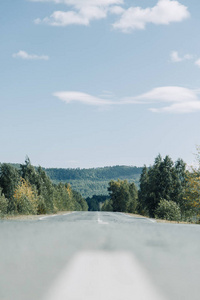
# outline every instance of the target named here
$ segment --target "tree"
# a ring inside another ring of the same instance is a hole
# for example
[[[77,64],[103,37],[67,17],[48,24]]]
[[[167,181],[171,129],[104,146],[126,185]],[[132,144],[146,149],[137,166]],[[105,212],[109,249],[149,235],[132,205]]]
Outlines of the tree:
[[[0,217],[6,215],[7,213],[8,204],[8,200],[7,200],[2,192],[2,189],[0,189]]]
[[[92,198],[88,198],[90,197],[86,198],[86,199],[88,206],[88,210],[91,211],[99,211],[100,209],[99,203],[97,199],[95,199],[94,195]]]
[[[34,189],[27,180],[26,180],[22,178],[19,185],[18,186],[14,193],[14,196],[16,211],[21,214],[37,214],[38,202],[37,192]]]
[[[130,198],[128,205],[128,212],[131,213],[136,213],[137,209],[138,201],[138,192],[136,187],[134,183],[130,183],[132,184],[129,184],[129,188]]]
[[[190,216],[193,215],[199,215],[200,213],[200,174],[197,170],[193,170],[193,172],[187,172],[186,185],[184,198],[185,214]]]
[[[82,196],[79,192],[75,191],[72,190],[73,197],[75,206],[75,210],[78,211],[88,211],[88,205],[84,198]]]
[[[191,215],[195,215],[199,216],[200,214],[200,145],[195,148],[197,149],[196,160],[197,165],[192,167],[186,172],[185,187],[185,193],[183,198],[185,209],[186,207],[187,214]]]
[[[175,170],[174,174],[175,180],[174,189],[172,198],[180,207],[182,215],[186,214],[187,210],[188,212],[188,207],[187,202],[185,196],[186,192],[187,180],[188,175],[186,174],[188,173],[186,170],[186,164],[182,159],[178,159],[175,164]]]
[[[104,204],[102,206],[101,210],[104,211],[111,211],[112,213],[113,209],[112,200],[110,199],[106,199],[108,200],[105,200]]]
[[[168,201],[173,201],[179,204],[180,208],[184,211],[184,198],[186,179],[186,169],[185,164],[180,158],[175,164],[169,156],[167,156],[163,159],[159,154],[155,160],[154,165],[147,169],[146,166],[143,169],[140,180],[139,199],[139,211],[141,212],[148,213],[152,217],[154,217],[155,211],[161,199],[164,199]]]
[[[55,189],[50,179],[47,175],[45,171],[40,167],[38,167],[37,172],[38,173],[31,178],[36,178],[34,179],[36,180],[31,182],[36,186],[38,193],[38,195],[42,197],[43,199],[44,204],[46,212],[49,213],[54,212],[54,199]]]
[[[20,173],[22,178],[24,178],[27,182],[28,180],[30,184],[33,185],[37,186],[38,182],[38,174],[34,166],[31,165],[31,162],[28,156],[26,156],[25,163],[26,164],[21,164],[20,167]]]
[[[134,183],[130,184],[129,184],[127,180],[120,180],[118,179],[117,181],[111,180],[109,183],[108,192],[109,190],[112,205],[114,213],[115,212],[129,212],[134,213],[136,212],[137,200],[137,191]]]
[[[18,184],[19,184],[20,178],[19,172],[12,166],[9,164],[4,163],[4,164],[1,165],[0,172],[0,186],[2,189],[3,194],[4,194],[8,201],[8,206],[7,208],[8,212],[14,212],[15,208],[14,202],[13,199],[14,192]]]
[[[148,214],[148,207],[147,203],[149,195],[148,196],[149,190],[149,178],[148,169],[145,164],[144,166],[140,177],[139,185],[140,183],[140,188],[138,192],[138,212],[144,215]]]

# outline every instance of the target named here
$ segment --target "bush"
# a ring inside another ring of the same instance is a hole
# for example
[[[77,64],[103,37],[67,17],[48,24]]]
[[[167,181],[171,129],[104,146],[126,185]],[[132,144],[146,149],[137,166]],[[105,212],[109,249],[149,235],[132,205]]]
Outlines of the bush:
[[[7,213],[8,202],[4,195],[3,196],[2,192],[0,188],[0,217],[6,215]]]
[[[180,221],[181,219],[181,211],[179,205],[173,201],[168,201],[163,199],[159,202],[158,206],[155,211],[155,217],[158,218],[167,220],[172,221]]]

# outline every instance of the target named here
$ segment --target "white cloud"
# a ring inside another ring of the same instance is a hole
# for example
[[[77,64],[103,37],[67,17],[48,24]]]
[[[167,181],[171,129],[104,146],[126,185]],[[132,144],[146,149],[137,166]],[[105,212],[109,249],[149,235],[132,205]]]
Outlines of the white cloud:
[[[61,92],[58,92],[54,93],[54,96],[67,103],[74,102],[79,102],[83,104],[97,106],[113,105],[114,103],[114,102],[98,97],[93,96],[85,93],[72,91],[65,91]]]
[[[43,23],[41,22],[54,26],[66,26],[75,24],[78,25],[85,25],[85,26],[89,25],[91,20],[97,19],[101,19],[106,17],[106,12],[102,9],[95,7],[91,7],[78,11],[80,12],[70,11],[65,12],[61,11],[55,11],[49,18],[47,17],[42,20],[38,19],[34,20],[36,24]]]
[[[165,103],[164,107],[158,108],[153,108],[149,109],[153,112],[157,112],[158,113],[162,112],[175,113],[190,113],[200,111],[200,99],[198,95],[200,91],[174,86],[169,86],[165,87],[162,87],[156,88],[147,93],[141,95],[137,97],[135,99],[148,101],[156,103]]]
[[[118,14],[120,10],[122,11],[123,9],[116,5],[123,4],[123,0],[34,0],[34,2],[47,2],[62,3],[67,5],[72,6],[73,10],[65,11],[55,11],[50,17],[46,17],[42,20],[38,18],[35,20],[35,24],[44,23],[54,26],[66,26],[75,24],[80,25],[84,25],[86,26],[90,24],[90,21],[102,19],[107,17],[108,12],[111,12],[113,7],[113,13]]]
[[[112,25],[113,27],[122,31],[123,32],[130,32],[135,29],[145,29],[147,23],[159,24],[166,25],[172,22],[179,22],[189,17],[190,16],[187,7],[174,0],[159,0],[155,6],[151,8],[132,7],[125,9],[120,5],[124,5],[124,0],[28,0],[34,2],[52,2],[56,4],[65,4],[72,8],[68,11],[54,11],[51,16],[40,19],[39,18],[35,19],[35,24],[44,23],[54,26],[67,26],[73,24],[88,26],[92,20],[99,20],[107,17],[108,13],[117,15],[121,15],[120,19]]]
[[[199,67],[200,67],[200,58],[196,60],[194,59],[196,59],[196,55],[186,54],[182,56],[181,57],[177,51],[172,51],[170,54],[170,58],[172,62],[176,63],[181,62],[188,60],[192,60],[195,65]]]
[[[158,113],[164,112],[169,113],[190,113],[200,111],[200,105],[199,90],[194,90],[181,87],[173,86],[167,86],[165,87],[161,87],[155,88],[148,92],[137,96],[122,98],[117,101],[113,101],[106,99],[106,95],[102,95],[102,97],[97,97],[84,93],[72,91],[56,92],[54,96],[67,103],[73,102],[77,102],[88,105],[97,106],[126,105],[130,105],[153,104],[158,105],[159,103],[159,108],[155,107],[150,109],[150,111]]]
[[[124,32],[130,32],[137,29],[145,29],[146,24],[150,23],[158,25],[167,25],[173,22],[179,22],[189,17],[190,15],[188,11],[187,7],[181,4],[177,1],[172,0],[159,0],[157,4],[153,7],[144,9],[140,7],[130,7],[129,9],[125,10],[120,19],[120,20],[114,23],[113,26],[116,29],[118,29]]]
[[[27,60],[49,60],[49,56],[43,55],[39,56],[39,55],[32,54],[28,54],[27,52],[20,50],[19,52],[12,55],[15,58],[19,58]]]
[[[161,102],[183,102],[194,101],[198,101],[198,97],[196,92],[193,90],[181,87],[173,86],[165,86],[167,87],[163,87],[155,88],[150,91],[146,93],[136,97],[136,99],[142,99],[147,100],[145,99],[151,100],[155,100]]]
[[[123,13],[124,13],[125,9],[124,9],[120,6],[112,6],[111,8],[110,6],[109,12],[112,14],[119,15]]]
[[[183,56],[184,60],[189,60],[193,59],[193,55],[189,54],[187,54]]]
[[[80,8],[80,7],[93,6],[104,6],[104,7],[112,5],[119,5],[124,3],[124,1],[122,0],[30,0],[28,1],[35,2],[53,2],[57,4],[65,4],[69,6],[74,6]]]
[[[74,0],[75,1],[67,0],[60,0],[58,3],[62,2],[68,5],[72,5],[73,6],[75,10],[67,11],[56,11],[49,17],[44,18],[43,20],[37,19],[35,20],[35,24],[44,23],[54,26],[66,26],[75,24],[80,25],[84,25],[86,26],[90,24],[90,21],[103,19],[107,17],[108,10],[112,4],[119,4],[124,2],[120,0],[95,0],[97,1],[92,0],[92,1],[88,0],[84,1]]]
[[[170,55],[171,61],[174,62],[181,62],[185,60],[189,60],[193,59],[193,55],[187,54],[181,57],[177,51],[172,51]]]
[[[195,63],[199,68],[200,66],[200,59],[199,59],[195,61]]]
[[[182,60],[182,58],[180,58],[178,52],[176,51],[172,51],[170,55],[171,61],[174,62],[181,62]]]
[[[161,112],[166,113],[191,113],[200,111],[200,101],[192,101],[194,102],[190,102],[186,103],[187,102],[179,103],[175,103],[169,106],[168,106],[161,108],[154,108],[150,109],[152,112],[161,113]]]

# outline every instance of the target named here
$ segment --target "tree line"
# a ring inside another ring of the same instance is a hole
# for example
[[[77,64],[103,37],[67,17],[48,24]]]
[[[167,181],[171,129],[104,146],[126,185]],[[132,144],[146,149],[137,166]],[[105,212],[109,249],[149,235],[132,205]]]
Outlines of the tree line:
[[[102,211],[115,211],[131,213],[136,213],[155,218],[180,221],[191,221],[197,219],[200,212],[200,150],[197,155],[198,167],[189,170],[186,168],[186,164],[181,158],[174,162],[168,155],[163,158],[159,155],[156,157],[153,165],[149,167],[144,166],[140,178],[139,190],[137,190],[136,185],[125,180],[110,181],[108,189],[110,196],[110,198],[105,201],[102,207]]]
[[[122,180],[126,179],[130,182],[135,182],[138,186],[140,176],[142,169],[141,167],[129,166],[114,166],[112,167],[94,168],[86,169],[82,169],[78,168],[74,169],[50,168],[46,168],[45,170],[47,174],[51,179],[54,183],[63,182],[68,182],[74,190],[76,190],[80,192],[84,198],[90,197],[90,199],[94,195],[109,195],[107,188],[110,180],[117,180],[118,178]]]
[[[48,176],[53,180],[65,181],[74,180],[91,180],[100,181],[104,180],[118,179],[118,178],[122,179],[121,177],[128,179],[133,177],[133,175],[140,175],[142,170],[142,168],[141,167],[131,166],[114,166],[110,167],[96,168],[85,169],[75,168],[77,169],[73,169],[67,168],[69,169],[57,168],[46,168],[45,170]]]
[[[25,163],[20,165],[19,169],[17,169],[11,165],[5,163],[0,166],[0,215],[13,214],[39,214],[54,213],[60,211],[75,211],[88,210],[88,206],[87,203],[80,193],[73,190],[69,184],[65,183],[53,184],[42,167],[35,168],[31,163],[29,158],[26,158]]]
[[[27,157],[24,164],[18,166],[17,168],[9,164],[4,164],[0,165],[0,215],[11,214],[43,214],[66,210],[71,211],[87,210],[94,211],[100,210],[105,211],[136,213],[147,216],[170,220],[185,221],[192,220],[200,214],[200,147],[197,156],[197,167],[188,169],[185,163],[181,158],[174,162],[169,156],[162,158],[160,154],[156,157],[153,165],[149,167],[144,166],[141,170],[141,175],[139,181],[139,190],[136,184],[125,179],[110,180],[108,184],[108,195],[94,195],[85,200],[80,193],[72,189],[68,183],[53,183],[42,167],[35,168]]]

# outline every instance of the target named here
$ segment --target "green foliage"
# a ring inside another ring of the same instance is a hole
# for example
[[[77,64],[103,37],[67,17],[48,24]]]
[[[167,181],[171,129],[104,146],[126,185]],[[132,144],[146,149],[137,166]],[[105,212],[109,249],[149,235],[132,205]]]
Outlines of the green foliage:
[[[14,197],[16,212],[18,212],[20,214],[35,214],[37,213],[38,201],[38,196],[36,191],[27,180],[23,179],[21,179],[20,183],[15,191],[14,196],[12,197]]]
[[[0,217],[1,217],[7,214],[8,201],[5,197],[3,193],[2,195],[2,191],[0,188]]]
[[[171,221],[180,221],[181,219],[181,211],[179,205],[173,201],[170,201],[162,199],[159,203],[155,211],[155,217],[159,219],[163,219]]]
[[[139,200],[139,204],[138,209],[140,213],[148,214],[153,217],[156,209],[161,199],[171,200],[179,204],[182,214],[186,208],[184,202],[184,196],[186,184],[186,170],[185,163],[180,159],[174,163],[168,155],[163,159],[159,154],[155,160],[154,165],[148,169],[144,166],[140,179]]]
[[[66,181],[73,180],[93,180],[97,181],[108,180],[122,177],[131,178],[136,174],[140,175],[143,168],[124,166],[114,166],[112,167],[97,168],[85,169],[63,169],[49,168],[45,169],[46,172],[52,180]]]
[[[118,179],[117,181],[111,180],[109,183],[108,191],[109,191],[113,209],[114,212],[127,212],[134,213],[136,212],[137,202],[137,191],[135,186],[134,183],[130,184],[129,184],[127,180],[120,180]]]
[[[84,198],[90,197],[90,198],[94,195],[109,195],[107,188],[110,180],[115,180],[119,179],[123,180],[127,179],[129,183],[134,182],[138,188],[139,184],[139,180],[142,169],[143,168],[131,166],[116,166],[112,167],[97,168],[85,169],[61,169],[51,168],[43,169],[47,175],[51,180],[55,184],[59,184],[59,182],[66,183],[70,184],[73,190],[79,191]],[[21,171],[21,176],[26,179],[28,176],[30,183],[35,182],[35,174],[33,173],[33,169],[37,170],[39,168],[31,166],[30,160],[27,156],[24,165],[12,164],[17,170]],[[22,167],[25,166],[25,169]]]
[[[106,199],[108,200],[105,200],[104,204],[102,206],[101,211],[108,211],[112,212],[113,210],[112,200],[110,199]]]
[[[108,196],[106,195],[94,195],[90,198],[91,197],[86,198],[86,199],[88,206],[88,210],[91,211],[100,211],[100,205],[104,203],[103,202],[108,199]]]
[[[66,210],[70,211],[77,210],[88,210],[88,206],[87,203],[80,193],[73,191],[70,185],[66,183],[61,183],[57,185],[53,184],[43,168],[40,167],[36,168],[32,166],[29,158],[27,157],[24,164],[22,164],[16,168],[9,164],[4,164],[0,165],[0,187],[8,198],[7,200],[0,192],[0,210],[2,215],[5,211],[8,213],[31,214],[43,214]]]
[[[72,191],[74,201],[75,205],[75,211],[88,211],[88,205],[87,203],[80,193],[76,191]]]
[[[35,185],[38,192],[38,195],[42,197],[44,202],[45,208],[47,213],[54,212],[54,196],[55,190],[53,185],[50,179],[45,172],[41,167],[38,167],[36,174],[36,177],[34,174],[35,179],[35,183],[34,181],[32,181],[32,185]],[[32,179],[32,176],[31,177]]]
[[[142,169],[138,167],[120,166],[116,166],[112,167],[97,168],[87,169],[57,169],[53,168],[49,169],[45,169],[46,173],[51,179],[54,183],[63,182],[63,183],[68,182],[72,187],[72,189],[79,191],[83,197],[90,197],[90,198],[94,195],[108,195],[107,188],[110,180],[115,180],[119,179],[123,180],[127,179],[129,183],[130,182],[134,182],[138,187],[139,183],[139,179]]]
[[[44,198],[42,196],[38,196],[38,201],[37,212],[38,216],[40,214],[46,214],[47,212],[46,204]]]
[[[15,206],[13,198],[14,192],[20,181],[20,176],[18,171],[14,167],[9,164],[4,163],[4,164],[1,165],[0,172],[0,186],[2,190],[3,193],[8,200],[8,211],[10,212],[14,212],[15,210]]]
[[[196,162],[197,163],[195,167],[191,167],[189,172],[187,170],[186,177],[186,185],[184,198],[184,202],[186,209],[187,207],[186,214],[186,218],[187,216],[191,217],[192,214],[193,218],[195,215],[199,220],[200,212],[200,148],[198,145],[197,147]]]

